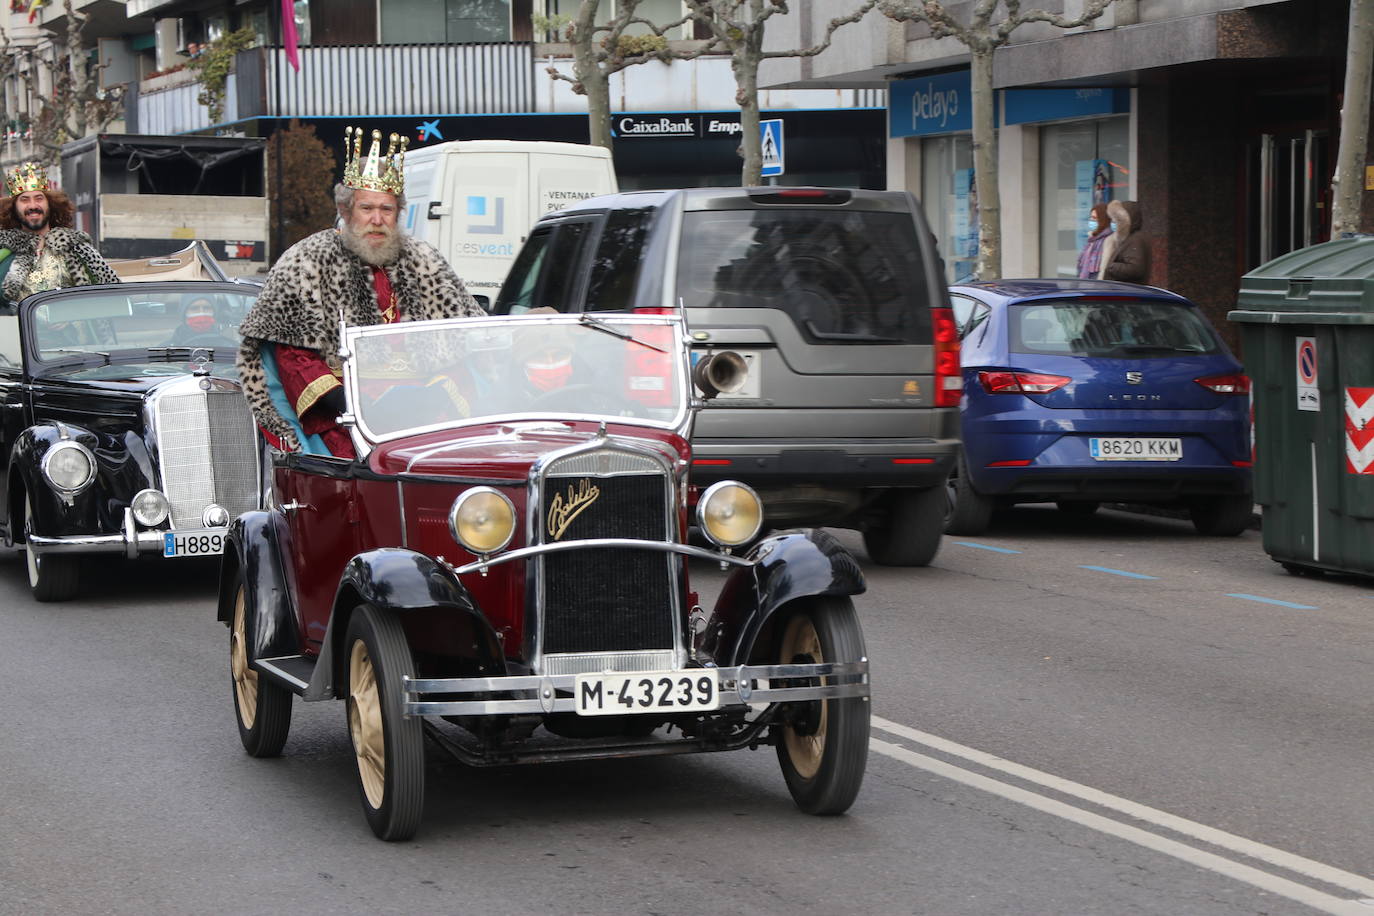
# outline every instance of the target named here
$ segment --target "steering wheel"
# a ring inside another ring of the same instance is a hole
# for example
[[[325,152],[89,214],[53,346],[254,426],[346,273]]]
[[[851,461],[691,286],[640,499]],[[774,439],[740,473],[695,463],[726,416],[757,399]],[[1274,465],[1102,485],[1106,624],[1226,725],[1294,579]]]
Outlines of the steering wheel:
[[[228,337],[215,333],[204,333],[191,336],[192,337],[168,345],[174,348],[233,348],[237,350],[239,344]]]
[[[618,414],[623,405],[609,395],[600,386],[584,383],[566,385],[534,396],[529,405],[532,409],[561,409],[589,413]]]

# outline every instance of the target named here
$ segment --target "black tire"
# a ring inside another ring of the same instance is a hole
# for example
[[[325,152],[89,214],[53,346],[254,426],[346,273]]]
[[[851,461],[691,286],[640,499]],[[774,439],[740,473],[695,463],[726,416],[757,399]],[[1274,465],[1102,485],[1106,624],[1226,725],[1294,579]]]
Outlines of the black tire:
[[[1097,501],[1084,501],[1060,500],[1055,503],[1059,511],[1064,514],[1076,517],[1086,517],[1095,514],[1100,507],[1101,503]]]
[[[893,489],[888,494],[889,507],[883,519],[863,532],[865,548],[873,561],[884,566],[926,566],[933,560],[939,549],[948,508],[945,488],[939,486],[923,489]]]
[[[1190,503],[1189,508],[1191,519],[1198,534],[1206,536],[1233,537],[1249,529],[1253,519],[1253,498],[1249,493],[1245,494],[1197,498]]]
[[[961,452],[956,463],[956,467],[947,480],[947,498],[950,506],[945,525],[945,533],[969,536],[982,534],[988,528],[994,508],[994,502],[992,498],[978,492],[974,487],[969,475],[965,458]]]
[[[78,591],[79,581],[76,557],[62,554],[39,555],[34,552],[29,543],[29,534],[33,527],[33,515],[31,497],[26,492],[24,502],[25,558],[31,592],[35,600],[42,602],[59,602],[71,599]]]
[[[838,815],[850,808],[863,782],[868,752],[871,710],[868,697],[854,697],[795,704],[802,717],[777,728],[777,756],[787,786],[799,810],[812,815]],[[783,664],[825,661],[846,662],[867,658],[863,637],[851,600],[846,597],[823,597],[800,600],[781,631],[776,655]]]
[[[271,682],[250,666],[251,657],[251,612],[247,605],[247,593],[241,578],[236,588],[234,610],[230,623],[230,653],[231,693],[239,735],[245,751],[251,756],[259,758],[279,756],[289,734],[292,712],[292,694],[284,688]]]
[[[412,656],[401,623],[394,617],[364,603],[355,609],[348,624],[344,656],[347,680],[347,717],[357,765],[359,796],[368,824],[378,838],[389,841],[405,841],[414,836],[422,816],[424,792],[424,750],[421,718],[402,715],[402,678],[415,675]]]

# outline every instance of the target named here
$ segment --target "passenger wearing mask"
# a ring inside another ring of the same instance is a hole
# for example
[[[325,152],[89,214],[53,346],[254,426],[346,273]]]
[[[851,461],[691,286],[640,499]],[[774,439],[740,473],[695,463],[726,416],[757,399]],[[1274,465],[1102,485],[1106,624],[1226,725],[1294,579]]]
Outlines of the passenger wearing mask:
[[[1134,201],[1112,201],[1107,207],[1112,233],[1105,241],[1102,253],[1100,279],[1144,284],[1148,282],[1151,264],[1151,254],[1149,241],[1141,231],[1143,220],[1139,204]]]
[[[1091,279],[1098,278],[1101,268],[1101,259],[1103,247],[1107,239],[1112,233],[1107,212],[1108,205],[1104,203],[1092,205],[1087,220],[1088,237],[1080,253],[1077,264],[1079,278]]]

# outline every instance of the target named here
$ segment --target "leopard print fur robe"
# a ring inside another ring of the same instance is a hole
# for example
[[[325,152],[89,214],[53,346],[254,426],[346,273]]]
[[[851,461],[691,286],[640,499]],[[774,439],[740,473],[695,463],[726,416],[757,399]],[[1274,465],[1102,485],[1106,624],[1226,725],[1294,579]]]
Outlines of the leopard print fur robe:
[[[344,247],[340,234],[331,228],[314,234],[289,248],[269,272],[262,293],[241,326],[242,343],[237,362],[243,391],[258,422],[293,450],[299,447],[289,425],[272,406],[260,353],[261,342],[268,341],[319,351],[333,365],[339,346],[340,311],[350,327],[383,323],[369,266]],[[385,268],[404,321],[485,315],[446,260],[429,243],[404,237],[399,259]]]
[[[73,228],[55,227],[48,231],[44,243],[47,248],[63,260],[76,285],[119,283],[120,279],[99,252],[89,235]],[[35,256],[39,234],[19,229],[0,230],[0,247],[13,251],[13,260],[9,272],[5,275],[2,292],[6,299],[16,302],[25,296],[29,276],[35,265]]]

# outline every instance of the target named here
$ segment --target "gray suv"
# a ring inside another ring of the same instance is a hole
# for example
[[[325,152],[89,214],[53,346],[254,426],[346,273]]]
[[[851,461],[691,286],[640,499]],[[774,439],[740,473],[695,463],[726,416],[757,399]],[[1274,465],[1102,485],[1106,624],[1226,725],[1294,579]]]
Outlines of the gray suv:
[[[744,389],[712,399],[695,422],[693,483],[703,487],[723,478],[743,479],[756,489],[765,503],[767,523],[775,527],[824,525],[860,529],[871,558],[884,565],[926,565],[938,550],[947,504],[945,485],[959,448],[960,379],[957,337],[935,243],[915,198],[906,192],[771,187],[631,192],[594,198],[545,216],[533,227],[492,308],[501,315],[543,306],[566,311],[684,310],[696,352],[730,349],[743,355],[751,369]]]

